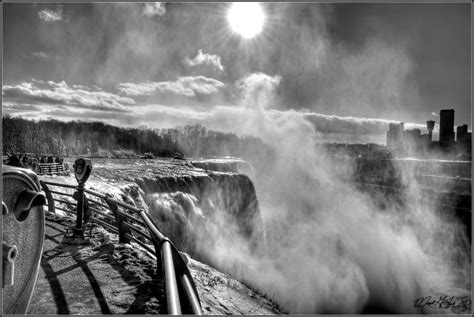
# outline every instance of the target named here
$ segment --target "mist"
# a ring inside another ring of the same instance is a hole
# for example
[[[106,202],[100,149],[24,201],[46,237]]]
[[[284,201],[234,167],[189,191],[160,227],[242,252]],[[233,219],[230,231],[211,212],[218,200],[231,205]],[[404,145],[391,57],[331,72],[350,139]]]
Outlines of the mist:
[[[253,249],[255,236],[247,238],[242,236],[234,219],[226,215],[253,192],[231,189],[196,190],[192,193],[179,193],[179,199],[160,193],[147,195],[146,200],[153,216],[174,227],[166,229],[175,232],[185,247],[193,251],[201,261],[208,262],[266,294],[291,313],[360,313],[369,306],[393,313],[420,313],[413,305],[417,298],[431,295],[470,296],[470,244],[459,221],[439,211],[434,201],[429,200],[415,183],[413,166],[395,163],[394,167],[400,176],[403,190],[398,201],[360,191],[355,184],[339,178],[343,170],[349,174],[353,167],[351,161],[334,161],[315,147],[321,137],[314,123],[297,111],[276,112],[272,107],[280,80],[263,74],[252,74],[240,81],[241,103],[234,106],[236,113],[245,114],[232,123],[224,122],[236,131],[258,137],[274,149],[275,157],[262,161],[250,159],[255,171],[253,177],[259,208],[243,209],[261,214],[264,231],[264,242],[260,241],[258,250]],[[203,209],[212,210],[214,221],[206,220]],[[230,207],[220,203],[214,204],[208,201],[230,201]]]
[[[359,312],[367,305],[375,305],[397,313],[414,313],[413,303],[416,298],[433,294],[469,294],[470,284],[470,267],[469,244],[466,237],[462,236],[461,225],[454,220],[448,221],[436,212],[434,204],[423,199],[422,194],[416,190],[412,171],[400,170],[407,189],[403,196],[405,202],[403,206],[394,204],[382,210],[369,196],[356,190],[353,184],[342,183],[331,171],[349,167],[339,166],[315,152],[314,145],[318,137],[311,123],[298,116],[287,116],[284,121],[273,118],[267,108],[266,97],[272,95],[271,91],[259,90],[260,96],[255,96],[255,89],[250,89],[243,100],[256,100],[260,103],[247,111],[251,115],[243,126],[246,132],[259,137],[276,150],[277,156],[274,161],[258,165],[256,188],[266,232],[268,251],[267,257],[251,257],[245,247],[240,248],[232,239],[225,244],[220,244],[212,257],[222,267],[232,269],[232,273],[270,294],[274,294],[277,301],[292,313],[340,313]]]

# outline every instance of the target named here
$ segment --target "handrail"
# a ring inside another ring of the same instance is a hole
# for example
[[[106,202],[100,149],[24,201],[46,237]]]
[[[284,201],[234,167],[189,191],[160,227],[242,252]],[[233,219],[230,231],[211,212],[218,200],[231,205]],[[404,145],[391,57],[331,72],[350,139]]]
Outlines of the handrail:
[[[50,163],[40,163],[38,162],[33,164],[28,164],[28,166],[30,166],[34,168],[35,172],[36,172],[40,175],[69,175],[70,173],[69,163],[58,163],[54,162]]]
[[[145,226],[145,224],[142,219],[137,218],[134,216],[123,212],[119,210],[118,209],[118,213],[121,215],[125,215],[128,219],[129,220],[130,220],[143,226]]]
[[[89,209],[95,214],[99,214],[107,219],[115,219],[115,224],[111,224],[92,216],[90,220],[114,232],[119,234],[119,242],[126,242],[133,241],[140,245],[151,254],[155,256],[157,261],[161,257],[162,268],[165,279],[165,289],[168,313],[174,315],[183,313],[201,315],[202,309],[196,288],[189,270],[182,256],[172,242],[158,230],[157,226],[145,211],[136,207],[89,189],[84,188],[83,192],[105,201],[103,203],[84,197],[91,204],[105,208],[112,212],[113,215],[108,215],[104,212],[90,206]],[[69,213],[75,213],[74,211],[68,210],[55,205],[55,202],[71,205],[75,204],[53,197],[52,193],[59,195],[72,196],[69,194],[50,190],[48,186],[54,186],[78,190],[78,186],[47,181],[39,181],[45,193],[48,201],[48,210],[54,214],[56,209],[65,211]],[[145,243],[135,237],[132,231],[137,234],[152,242],[154,246],[155,252]],[[142,232],[134,225],[138,224],[146,228],[149,234]],[[119,207],[132,212],[130,214],[119,209]]]
[[[62,203],[70,205],[77,205],[73,202],[67,201],[55,198],[54,200],[60,203]]]
[[[181,306],[179,298],[179,294],[177,285],[175,268],[174,267],[173,259],[171,251],[171,247],[169,243],[163,243],[161,246],[161,254],[163,265],[163,269],[165,277],[166,299],[167,300],[168,312],[171,315],[181,315]]]
[[[72,194],[57,192],[59,191],[50,190],[51,193],[54,194],[65,196],[73,197],[72,196]]]
[[[140,210],[139,213],[139,214],[143,220],[150,231],[151,235],[155,237],[161,245],[167,238],[160,232],[158,230],[152,221],[145,212],[144,210]]]
[[[88,199],[89,203],[90,203],[103,207],[108,209],[110,207],[107,205],[102,203],[95,200],[92,200]]]
[[[64,187],[68,188],[77,189],[77,185],[72,185],[59,183],[48,181],[40,181],[48,185],[55,186]]]
[[[112,198],[107,197],[106,201],[107,200],[110,201],[110,202],[127,209],[136,213],[140,213],[141,209],[138,208],[127,204]]]
[[[136,228],[136,227],[125,222],[124,224],[123,222],[123,226],[139,234],[150,241],[153,241],[151,236],[143,232],[141,232],[139,228]]]
[[[106,219],[112,220],[115,221],[114,217],[109,215],[104,212],[98,210],[92,207],[88,207],[96,214],[99,214],[100,215]]]
[[[184,289],[187,295],[190,300],[189,301],[192,307],[192,311],[201,311],[200,301],[199,300],[196,295],[197,293],[191,290],[194,288],[194,287],[188,275],[185,274],[181,276],[181,282],[183,283]]]
[[[154,251],[148,246],[139,240],[135,237],[126,233],[124,235],[130,240],[134,241],[135,242],[140,245],[150,253],[150,255],[153,255],[154,257]]]
[[[95,222],[107,228],[111,229],[114,233],[118,233],[118,229],[117,229],[112,225],[106,222],[99,219],[94,219],[94,223]]]
[[[176,282],[176,276],[180,276],[181,287],[187,297],[186,298],[191,309],[191,311],[185,313],[192,313],[198,315],[202,315],[202,310],[197,292],[194,283],[187,283],[187,281],[192,281],[191,275],[184,260],[170,240],[159,232],[153,221],[144,210],[140,210],[140,215],[145,222],[153,237],[159,238],[157,239],[161,241],[161,250],[162,260],[164,267],[166,279],[166,292],[169,299],[168,304],[174,299],[173,295],[175,285],[172,284]],[[168,267],[172,266],[177,271],[171,270],[166,271],[167,267],[164,263],[168,263]],[[178,306],[172,308],[177,310],[179,315],[180,314]],[[195,296],[188,296],[189,293],[193,293]],[[182,276],[188,276],[184,280]],[[168,290],[168,285],[172,289]]]
[[[55,209],[63,211],[68,213],[75,214],[73,211],[68,210],[64,208],[59,207],[55,207]]]
[[[84,192],[87,193],[92,194],[92,195],[102,199],[104,200],[108,197],[107,196],[99,193],[95,191],[88,189],[84,189]]]

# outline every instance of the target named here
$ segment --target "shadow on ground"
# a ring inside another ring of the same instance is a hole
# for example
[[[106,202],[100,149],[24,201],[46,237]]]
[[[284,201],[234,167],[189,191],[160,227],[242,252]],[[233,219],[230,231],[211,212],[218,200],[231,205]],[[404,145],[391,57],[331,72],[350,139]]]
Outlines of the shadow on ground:
[[[101,228],[93,228],[90,245],[69,245],[62,243],[65,232],[65,226],[69,223],[61,222],[47,221],[41,268],[28,312],[32,314],[109,314],[113,313],[128,314],[161,314],[166,313],[166,308],[164,294],[164,284],[160,268],[156,266],[156,261],[143,252],[129,244],[119,244],[112,235]]]

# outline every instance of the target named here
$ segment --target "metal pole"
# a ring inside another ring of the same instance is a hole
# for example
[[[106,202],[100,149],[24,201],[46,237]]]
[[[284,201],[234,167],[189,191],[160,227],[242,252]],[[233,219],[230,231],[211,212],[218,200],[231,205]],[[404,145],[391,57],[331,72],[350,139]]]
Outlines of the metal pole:
[[[202,315],[202,313],[200,303],[198,297],[197,297],[193,287],[190,279],[187,274],[183,274],[182,276],[181,274],[181,281],[183,288],[185,291],[191,307],[193,314],[198,315]]]
[[[163,269],[165,277],[166,294],[168,309],[168,314],[181,314],[180,299],[177,284],[176,270],[178,270],[181,284],[186,294],[193,313],[200,316],[202,312],[198,295],[195,291],[191,278],[188,274],[186,265],[183,261],[177,250],[173,249],[171,242],[158,230],[152,221],[144,210],[140,210],[139,214],[148,228],[153,239],[159,240],[155,242],[155,249],[157,244],[161,243],[161,254]],[[179,263],[174,263],[174,259],[173,250],[176,252],[175,254]]]
[[[163,263],[165,279],[166,295],[168,311],[167,313],[171,315],[181,315],[181,308],[180,301],[177,284],[175,271],[171,247],[169,241],[165,241],[161,246],[162,262]]]
[[[77,213],[76,220],[76,228],[75,228],[73,236],[77,236],[83,238],[84,238],[83,229],[84,206],[84,184],[83,182],[79,182],[77,191],[78,193]]]
[[[161,243],[166,240],[167,240],[165,236],[160,232],[159,232],[154,224],[148,216],[146,212],[144,210],[140,210],[139,213],[140,216],[145,223],[148,228],[153,235],[160,241],[157,241]]]

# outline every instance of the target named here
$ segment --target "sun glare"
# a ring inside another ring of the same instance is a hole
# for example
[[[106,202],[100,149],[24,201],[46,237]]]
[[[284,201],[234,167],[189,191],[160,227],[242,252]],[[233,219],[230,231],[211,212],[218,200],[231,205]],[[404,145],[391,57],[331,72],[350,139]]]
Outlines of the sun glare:
[[[259,3],[255,3],[237,2],[238,3],[233,3],[228,12],[227,18],[230,25],[233,31],[239,34],[243,37],[247,39],[253,38],[261,32],[263,28],[265,17],[264,13]]]

